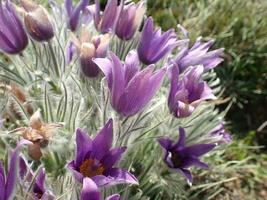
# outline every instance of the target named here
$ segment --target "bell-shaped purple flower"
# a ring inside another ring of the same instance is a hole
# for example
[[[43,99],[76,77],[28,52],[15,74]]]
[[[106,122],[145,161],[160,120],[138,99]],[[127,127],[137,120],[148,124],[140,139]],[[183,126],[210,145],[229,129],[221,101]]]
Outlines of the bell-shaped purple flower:
[[[94,59],[95,62],[103,72],[107,79],[108,85],[111,95],[111,104],[115,111],[121,115],[126,117],[134,115],[143,109],[149,102],[153,97],[159,88],[162,80],[165,74],[165,68],[154,71],[154,65],[151,65],[142,70],[140,68],[140,64],[137,53],[135,51],[131,51],[126,57],[125,63],[123,65],[118,57],[112,53],[111,54],[109,59]]]
[[[83,179],[83,188],[82,188],[80,200],[102,200],[100,191],[99,190],[99,189],[93,180],[87,177]],[[120,195],[119,194],[115,194],[106,198],[106,200],[118,200],[120,199]]]
[[[118,4],[118,0],[108,0],[104,11],[101,14],[100,8],[100,4],[99,0],[95,0],[95,7],[93,15],[95,25],[96,29],[102,33],[104,33],[113,32],[117,23],[118,18],[120,14],[122,3],[119,7]]]
[[[124,6],[121,12],[117,22],[116,29],[116,34],[120,39],[125,40],[131,40],[134,35],[136,31],[140,25],[144,16],[146,10],[145,1],[143,0],[136,4],[132,2],[132,3],[125,5]]]
[[[103,58],[107,55],[107,51],[109,46],[109,34],[100,35],[98,36],[90,37],[89,31],[84,27],[86,26],[82,26],[82,28],[81,35],[79,39],[73,34],[72,35],[72,40],[79,54],[79,58],[81,69],[81,70],[85,76],[90,77],[96,77],[99,73],[99,67],[94,63],[92,59],[95,58]]]
[[[23,25],[16,12],[14,7],[9,0],[8,0],[4,2],[0,2],[0,48],[3,52],[11,54],[15,54],[19,53],[23,50],[24,50],[28,43],[28,38],[26,33],[23,27]]]
[[[54,30],[50,15],[49,14],[45,8],[41,6],[36,4],[29,0],[20,0],[21,4],[25,11],[25,13],[24,20],[26,29],[30,36],[35,40],[40,42],[47,41],[53,38],[54,36]]]
[[[149,17],[146,21],[143,29],[140,41],[138,48],[138,54],[141,61],[145,64],[152,64],[157,62],[178,46],[180,42],[178,40],[177,42],[177,37],[174,30],[172,29],[168,30],[167,32],[161,33],[161,28],[157,28],[154,32],[153,18]]]
[[[221,122],[220,124],[215,127],[215,128],[211,130],[209,134],[212,138],[216,138],[216,140],[218,143],[219,144],[230,143],[232,141],[232,137],[229,132],[226,131],[225,127],[224,122]]]
[[[1,161],[0,162],[0,200],[12,200],[13,198],[14,192],[16,185],[17,177],[19,162],[18,157],[19,159],[19,154],[20,150],[24,144],[25,145],[32,144],[32,143],[26,140],[21,140],[16,147],[13,152],[11,156],[11,158],[9,162],[9,168],[5,175],[4,168],[4,167]]]
[[[200,39],[199,37],[191,48],[189,48],[189,41],[183,46],[177,55],[175,59],[175,61],[179,67],[180,71],[181,72],[185,70],[187,68],[191,66],[202,65],[204,66],[204,71],[208,71],[208,70],[212,69],[222,62],[224,60],[223,59],[219,57],[221,56],[224,50],[224,48],[222,48],[210,51],[208,50],[211,48],[215,41],[211,40],[205,43],[201,42],[201,36]],[[182,26],[178,26],[182,31],[185,37],[188,39],[188,33]]]
[[[193,179],[189,169],[189,167],[194,166],[205,169],[209,168],[207,164],[199,160],[199,157],[205,154],[213,149],[216,145],[214,144],[195,144],[190,146],[186,146],[186,136],[185,132],[183,128],[179,128],[179,138],[177,142],[175,144],[172,140],[168,138],[162,138],[158,139],[158,141],[161,146],[164,150],[165,151],[164,160],[168,167],[175,171],[181,173],[191,184]]]
[[[205,100],[217,98],[212,94],[212,91],[206,82],[202,80],[201,76],[204,70],[203,66],[199,65],[192,68],[179,80],[179,70],[177,65],[174,62],[170,69],[170,90],[168,98],[168,106],[170,111],[175,117],[180,118],[186,117],[190,116],[201,102]]]
[[[72,0],[65,0],[65,7],[67,12],[68,18],[68,26],[70,30],[74,32],[78,28],[80,21],[81,15],[83,11],[86,7],[87,6],[89,1],[87,0],[80,0],[76,6],[74,6]]]
[[[113,137],[113,123],[112,119],[110,119],[93,140],[89,137],[87,133],[83,132],[81,129],[77,129],[76,134],[76,146],[77,144],[76,158],[68,164],[68,167],[72,172],[75,178],[81,183],[83,182],[83,178],[88,177],[94,181],[98,187],[102,186],[122,184],[124,183],[133,184],[138,184],[137,179],[128,171],[114,166],[120,159],[122,155],[126,149],[126,147],[117,147],[111,149],[112,145]]]

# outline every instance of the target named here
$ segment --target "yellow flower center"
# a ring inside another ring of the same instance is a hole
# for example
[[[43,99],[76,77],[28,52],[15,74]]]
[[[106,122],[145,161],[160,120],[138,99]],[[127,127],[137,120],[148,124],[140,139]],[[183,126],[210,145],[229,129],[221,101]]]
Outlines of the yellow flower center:
[[[105,168],[101,165],[103,164],[100,164],[96,165],[94,160],[92,159],[86,159],[86,161],[85,159],[81,165],[80,165],[79,169],[81,174],[86,177],[93,177],[97,175],[102,175],[105,170]]]

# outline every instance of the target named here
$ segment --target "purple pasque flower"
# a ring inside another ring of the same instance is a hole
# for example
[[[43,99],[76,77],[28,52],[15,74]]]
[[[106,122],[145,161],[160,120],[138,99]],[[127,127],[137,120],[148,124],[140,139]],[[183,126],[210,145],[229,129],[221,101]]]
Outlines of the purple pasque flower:
[[[183,71],[187,68],[191,66],[199,65],[203,65],[204,67],[204,71],[207,71],[214,68],[224,60],[219,56],[221,56],[224,50],[224,48],[222,48],[210,51],[208,50],[211,48],[215,41],[213,40],[208,41],[203,43],[201,40],[201,37],[199,37],[191,48],[189,46],[189,41],[184,45],[176,56],[175,61],[179,67],[181,73]],[[188,39],[188,33],[183,27],[179,25],[180,28],[185,37]]]
[[[92,179],[98,187],[103,186],[121,184],[125,183],[132,184],[138,184],[137,179],[128,171],[114,166],[120,159],[122,155],[126,149],[126,147],[117,147],[111,149],[113,138],[113,122],[111,118],[103,128],[102,128],[94,139],[90,138],[87,133],[83,132],[81,129],[77,129],[76,134],[76,146],[77,144],[76,158],[68,164],[68,167],[71,171],[76,179],[81,183],[83,182],[83,178],[88,177]]]
[[[73,34],[71,35],[72,41],[74,44],[79,55],[79,59],[81,68],[81,70],[85,76],[90,77],[95,77],[99,74],[99,70],[98,66],[94,63],[92,59],[95,58],[103,58],[107,55],[107,51],[109,46],[109,38],[110,38],[109,34],[100,35],[91,37],[88,29],[83,25],[82,28],[80,37],[78,38]]]
[[[120,14],[122,3],[120,6],[116,6],[118,5],[118,0],[108,0],[104,11],[101,13],[99,0],[95,0],[95,7],[93,15],[95,25],[96,29],[102,33],[104,33],[113,32],[117,23],[118,18]]]
[[[232,137],[228,131],[226,131],[224,122],[221,122],[221,123],[217,125],[214,129],[211,130],[209,134],[212,138],[216,138],[216,139],[218,143],[219,144],[230,143],[232,141]]]
[[[68,28],[72,31],[74,32],[78,28],[80,20],[81,14],[88,4],[89,1],[87,0],[81,0],[76,4],[78,5],[74,6],[72,0],[65,0],[65,7],[67,12],[68,20]]]
[[[149,17],[146,21],[142,32],[140,42],[138,47],[138,51],[139,59],[145,64],[152,64],[157,62],[179,45],[180,41],[177,41],[177,37],[175,33],[174,29],[171,29],[166,32],[162,33],[160,28],[157,28],[154,32],[153,18]]]
[[[189,167],[194,166],[205,169],[209,168],[208,167],[208,165],[200,160],[199,157],[205,154],[213,149],[216,145],[214,144],[195,144],[190,146],[186,146],[186,136],[185,131],[184,129],[180,127],[179,130],[179,138],[177,142],[175,144],[171,139],[167,138],[162,138],[158,139],[158,141],[162,148],[164,149],[165,153],[164,157],[164,161],[167,165],[167,166],[175,171],[181,173],[191,184],[193,179]]]
[[[83,188],[82,188],[80,200],[102,200],[100,191],[99,190],[99,189],[93,180],[87,177],[83,179]],[[120,199],[120,195],[119,194],[115,194],[106,198],[106,200],[118,200]]]
[[[54,30],[50,15],[44,7],[36,4],[29,0],[20,0],[21,4],[25,11],[24,20],[26,29],[29,35],[35,40],[40,42],[47,41],[53,38],[54,36]]]
[[[35,177],[32,171],[26,162],[23,157],[20,157],[19,164],[19,172],[20,178],[23,184],[22,184],[28,191],[30,186],[31,188],[31,192],[30,190],[29,199],[32,200],[54,200],[55,198],[55,196],[46,188],[45,183],[46,174],[44,168],[41,168],[38,172],[38,174],[35,179],[34,177]],[[33,186],[31,186],[32,182],[33,181],[34,181]]]
[[[105,74],[111,95],[111,104],[115,111],[121,115],[126,117],[134,115],[143,109],[149,102],[153,97],[159,88],[162,80],[165,74],[165,68],[154,71],[154,65],[151,65],[142,70],[141,70],[139,61],[137,53],[134,51],[130,51],[126,58],[124,65],[115,54],[111,53],[110,58],[100,59],[94,59],[95,62],[103,72]]]
[[[145,1],[143,0],[141,0],[136,4],[132,2],[130,4],[124,5],[122,10],[119,16],[117,23],[115,32],[118,37],[123,40],[131,40],[134,35],[136,31],[140,25],[144,16],[146,9]]]
[[[5,175],[4,168],[4,167],[1,161],[0,162],[0,200],[12,200],[13,198],[14,192],[16,185],[18,169],[18,162],[19,152],[23,145],[27,145],[32,144],[32,143],[26,140],[21,140],[17,145],[13,152],[12,152],[9,164],[8,173],[7,171]]]
[[[170,89],[168,99],[168,106],[170,111],[175,117],[180,118],[186,117],[190,116],[201,102],[205,100],[217,98],[211,93],[213,92],[206,82],[202,80],[201,76],[205,69],[201,65],[193,67],[185,73],[183,77],[179,81],[179,67],[174,62],[170,69]]]
[[[4,2],[0,1],[0,49],[4,52],[10,54],[16,54],[22,52],[28,44],[28,38],[26,33],[23,27],[23,25],[16,12],[14,7],[10,1],[11,0],[7,0]]]

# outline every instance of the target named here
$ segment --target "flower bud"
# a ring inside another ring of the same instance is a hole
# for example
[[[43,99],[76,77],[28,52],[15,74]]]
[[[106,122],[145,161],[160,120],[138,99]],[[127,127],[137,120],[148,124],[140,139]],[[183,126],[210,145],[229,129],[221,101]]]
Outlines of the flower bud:
[[[35,40],[41,42],[50,40],[54,35],[54,30],[49,14],[43,6],[37,5],[32,2],[28,0],[21,0],[21,3],[26,12],[25,17],[24,15],[25,26],[30,36]]]

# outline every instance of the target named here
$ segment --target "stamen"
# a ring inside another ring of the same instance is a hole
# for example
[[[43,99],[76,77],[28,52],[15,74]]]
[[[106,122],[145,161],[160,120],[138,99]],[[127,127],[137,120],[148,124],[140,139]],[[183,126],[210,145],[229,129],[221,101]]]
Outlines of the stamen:
[[[102,175],[105,170],[105,168],[100,164],[96,165],[94,160],[92,159],[86,159],[81,165],[79,168],[81,174],[86,177],[92,177],[98,175]]]

